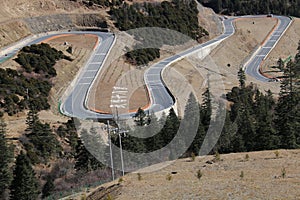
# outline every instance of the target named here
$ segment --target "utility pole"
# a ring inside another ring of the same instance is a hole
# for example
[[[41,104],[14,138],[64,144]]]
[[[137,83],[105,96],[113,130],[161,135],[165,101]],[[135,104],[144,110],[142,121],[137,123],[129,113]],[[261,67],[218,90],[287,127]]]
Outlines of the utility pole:
[[[116,106],[116,120],[117,128],[116,130],[119,138],[120,148],[120,156],[121,160],[122,176],[126,175],[125,174],[124,165],[123,152],[122,145],[122,141],[121,137],[122,138],[121,134],[124,134],[124,137],[125,136],[126,136],[125,134],[128,133],[130,131],[126,130],[122,130],[119,124],[119,121],[118,110]]]
[[[111,163],[112,176],[113,180],[115,179],[114,176],[114,168],[113,163],[112,148],[111,137],[110,133],[110,129],[109,120],[107,120],[107,124],[108,136],[110,151],[110,155]]]

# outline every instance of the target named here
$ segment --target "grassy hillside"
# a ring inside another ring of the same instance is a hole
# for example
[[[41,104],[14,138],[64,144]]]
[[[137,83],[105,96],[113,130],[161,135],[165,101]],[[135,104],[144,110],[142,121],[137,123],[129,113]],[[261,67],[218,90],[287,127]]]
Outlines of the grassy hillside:
[[[199,199],[298,199],[300,192],[299,188],[300,184],[300,175],[299,171],[300,161],[300,150],[280,150],[276,151],[269,151],[228,154],[220,155],[220,160],[212,156],[197,157],[193,162],[191,158],[181,159],[171,163],[167,163],[165,168],[158,170],[162,165],[158,165],[149,167],[140,171],[128,174],[116,181],[102,185],[96,189],[87,194],[89,200],[95,199],[100,200],[105,199],[109,196],[113,199],[123,200],[136,199]]]

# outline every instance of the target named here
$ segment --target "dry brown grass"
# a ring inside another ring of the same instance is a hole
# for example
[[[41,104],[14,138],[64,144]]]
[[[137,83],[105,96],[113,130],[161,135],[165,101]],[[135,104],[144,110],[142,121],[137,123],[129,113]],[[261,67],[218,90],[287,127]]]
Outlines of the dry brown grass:
[[[190,158],[178,160],[166,167],[160,170],[152,172],[145,172],[147,169],[139,171],[143,178],[138,182],[136,173],[129,173],[124,177],[118,192],[112,198],[121,200],[138,199],[218,199],[299,199],[300,191],[300,173],[299,169],[300,165],[300,150],[279,150],[280,154],[279,159],[274,155],[274,151],[248,152],[249,159],[245,160],[246,153],[240,153],[220,155],[222,160],[209,165],[205,162],[213,160],[214,156],[196,157],[195,162],[190,162]],[[117,183],[116,181],[99,186],[105,188]],[[172,174],[172,178],[169,182],[165,177],[172,172],[177,172],[176,174]],[[199,181],[197,174],[198,170],[201,170],[202,176]],[[286,177],[282,178],[282,170],[284,167],[286,171]],[[241,171],[243,171],[243,177],[241,178]],[[151,170],[156,169],[152,165]]]

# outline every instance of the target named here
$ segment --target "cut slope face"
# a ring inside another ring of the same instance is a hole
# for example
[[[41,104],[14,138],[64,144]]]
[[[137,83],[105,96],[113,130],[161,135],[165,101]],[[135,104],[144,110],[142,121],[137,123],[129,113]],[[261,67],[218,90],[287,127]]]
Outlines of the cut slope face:
[[[13,20],[8,23],[0,23],[0,49],[16,41],[29,35],[30,35],[31,32],[30,31],[24,22],[16,20]]]
[[[5,22],[9,20],[18,18],[19,20],[20,18],[33,17],[43,15],[61,13],[84,13],[89,11],[79,3],[73,1],[67,0],[29,0],[31,1],[25,0],[4,0],[0,2],[0,22]]]
[[[105,9],[94,7],[88,8],[83,5],[83,3],[67,0],[11,0],[10,1],[2,0],[0,3],[0,49],[25,37],[31,34],[43,33],[49,31],[64,30],[78,26],[91,27],[97,26],[103,22],[108,15]]]

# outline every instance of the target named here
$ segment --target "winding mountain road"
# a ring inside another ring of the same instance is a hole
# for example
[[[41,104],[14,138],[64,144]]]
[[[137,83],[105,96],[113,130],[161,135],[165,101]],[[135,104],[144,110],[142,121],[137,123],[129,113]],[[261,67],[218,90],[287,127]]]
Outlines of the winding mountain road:
[[[71,86],[71,92],[63,100],[60,106],[61,113],[71,117],[75,117],[83,119],[109,119],[113,117],[112,114],[103,114],[92,111],[87,108],[86,103],[89,92],[96,78],[100,72],[108,54],[115,41],[115,34],[99,32],[87,32],[90,34],[98,35],[99,42],[87,63],[81,71],[78,77]],[[168,90],[161,76],[164,68],[177,61],[187,56],[197,52],[212,45],[216,45],[234,34],[235,30],[233,22],[237,17],[232,18],[223,18],[223,23],[224,29],[223,34],[207,42],[188,49],[184,51],[160,61],[148,68],[144,75],[144,80],[148,89],[151,103],[148,109],[154,112],[162,111],[169,108],[174,105],[175,101],[173,96]],[[278,24],[275,30],[251,57],[244,67],[247,74],[256,78],[257,80],[267,82],[269,79],[265,77],[258,71],[261,64],[275,46],[290,24],[292,20],[288,17],[280,16],[272,16],[278,19]],[[15,48],[11,47],[5,51],[8,51],[5,56],[0,54],[0,63],[8,57],[15,55],[22,47],[41,42],[51,37],[63,34],[85,34],[86,32],[77,32],[71,31],[44,35],[37,38],[34,38],[28,41],[24,41]],[[127,114],[122,114],[122,117],[131,117],[136,113],[129,113]],[[244,16],[241,18],[254,17],[267,17],[265,16]]]
[[[259,70],[262,63],[267,57],[272,50],[276,45],[291,23],[291,19],[289,17],[281,16],[275,16],[278,20],[278,24],[276,28],[257,51],[252,57],[249,61],[244,67],[245,73],[255,78],[260,81],[264,82],[268,82],[269,80],[270,79],[266,77],[261,74]]]

